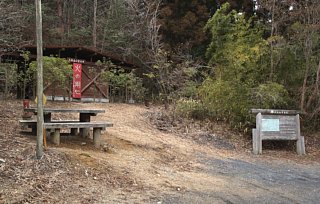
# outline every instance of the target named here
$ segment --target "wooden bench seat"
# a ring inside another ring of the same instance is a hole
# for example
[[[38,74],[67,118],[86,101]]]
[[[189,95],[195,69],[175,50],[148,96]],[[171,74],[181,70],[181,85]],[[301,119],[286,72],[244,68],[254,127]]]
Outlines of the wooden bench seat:
[[[36,134],[37,128],[37,121],[36,119],[32,119],[30,120],[19,120],[19,124],[25,127],[31,128],[32,130],[32,134]]]
[[[101,121],[84,122],[74,121],[60,121],[62,122],[56,121],[52,121],[48,123],[44,123],[44,127],[45,129],[68,128],[100,128],[104,129],[107,127],[112,127],[113,124],[109,122]]]
[[[112,123],[103,121],[83,122],[61,122],[55,121],[48,123],[44,123],[44,128],[47,129],[54,129],[53,138],[53,143],[57,145],[61,144],[60,143],[60,129],[65,129],[65,128],[69,129],[76,128],[82,128],[86,129],[93,128],[93,140],[95,147],[99,148],[101,143],[100,140],[101,134],[101,130],[105,130],[108,127],[112,127],[113,125]]]
[[[35,119],[31,119],[33,120],[19,120],[19,123],[23,125],[35,125],[37,124],[37,120]],[[79,120],[54,120],[50,122],[53,123],[60,123],[60,122],[64,123],[68,123],[79,122]]]
[[[29,120],[19,120],[20,125],[24,126],[28,126],[27,127],[32,129],[32,134],[36,135],[37,129],[37,121],[36,119],[33,119]],[[62,120],[64,121],[58,120],[54,120],[50,122],[53,123],[69,123],[80,122],[77,120]],[[77,131],[77,129],[73,128],[71,128],[71,134],[75,134]]]

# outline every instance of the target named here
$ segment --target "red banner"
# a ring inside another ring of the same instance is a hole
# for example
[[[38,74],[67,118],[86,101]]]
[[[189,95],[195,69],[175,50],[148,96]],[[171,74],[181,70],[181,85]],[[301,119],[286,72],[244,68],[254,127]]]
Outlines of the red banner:
[[[81,89],[82,73],[82,64],[78,63],[73,63],[73,98],[81,98]]]

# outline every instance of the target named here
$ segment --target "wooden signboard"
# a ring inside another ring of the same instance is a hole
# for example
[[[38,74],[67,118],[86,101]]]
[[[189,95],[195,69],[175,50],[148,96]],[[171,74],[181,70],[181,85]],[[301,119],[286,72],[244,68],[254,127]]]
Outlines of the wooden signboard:
[[[80,59],[68,58],[68,62],[72,63],[73,74],[72,81],[70,81],[63,87],[60,86],[55,82],[49,84],[44,88],[44,92],[47,96],[48,100],[55,100],[60,101],[71,100],[89,102],[107,102],[109,98],[109,94],[108,90],[109,88],[108,84],[104,82],[101,78],[104,68],[98,66],[93,63]]]
[[[72,97],[75,98],[81,98],[82,78],[82,64],[78,63],[73,63],[73,93]]]
[[[295,140],[297,147],[297,154],[305,154],[304,138],[300,132],[300,117],[298,111],[288,110],[283,110],[261,109],[252,109],[251,112],[256,114],[256,127],[253,131],[253,154],[262,154],[262,140]]]

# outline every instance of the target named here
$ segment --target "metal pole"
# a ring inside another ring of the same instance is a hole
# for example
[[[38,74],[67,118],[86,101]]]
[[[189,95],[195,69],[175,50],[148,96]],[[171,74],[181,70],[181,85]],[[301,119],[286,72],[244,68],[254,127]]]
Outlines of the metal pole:
[[[41,0],[35,0],[36,8],[36,26],[37,48],[37,136],[36,155],[37,159],[41,159],[43,155],[43,123],[44,119],[43,112],[43,60],[42,29],[42,21],[41,4]]]

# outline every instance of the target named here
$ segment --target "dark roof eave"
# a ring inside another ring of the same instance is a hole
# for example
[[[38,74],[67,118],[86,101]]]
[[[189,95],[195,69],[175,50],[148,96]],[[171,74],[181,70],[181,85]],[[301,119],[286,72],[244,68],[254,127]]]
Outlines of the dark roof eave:
[[[97,55],[101,55],[99,56],[104,57],[111,60],[112,61],[116,61],[120,63],[123,63],[128,66],[133,67],[131,66],[135,66],[137,67],[133,61],[133,60],[124,59],[117,55],[113,53],[107,53],[101,52],[95,49],[90,48],[81,46],[62,46],[52,45],[48,45],[43,47],[45,48],[43,49],[75,49],[84,51]],[[21,49],[36,49],[36,46],[34,45],[29,45],[21,47]]]

